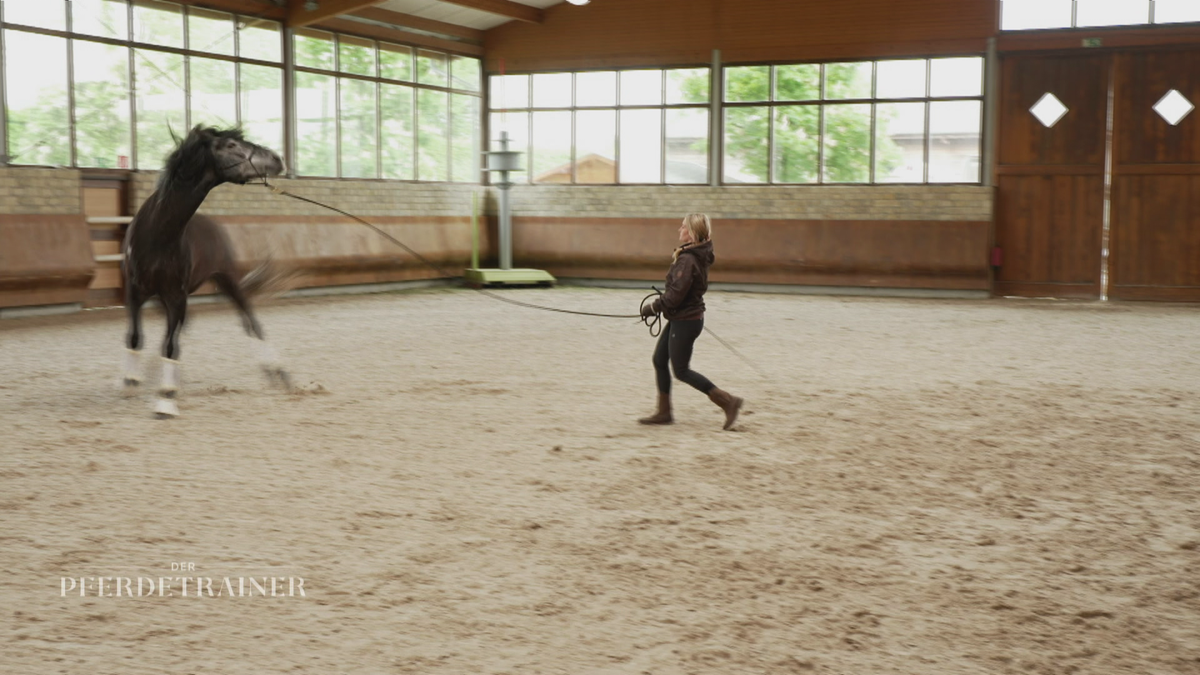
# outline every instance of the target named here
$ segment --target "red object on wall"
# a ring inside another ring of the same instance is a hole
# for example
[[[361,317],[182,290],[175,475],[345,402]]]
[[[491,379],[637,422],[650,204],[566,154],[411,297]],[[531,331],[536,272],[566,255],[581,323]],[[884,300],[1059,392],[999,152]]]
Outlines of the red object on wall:
[[[996,267],[1002,266],[1003,262],[1003,249],[999,247],[993,247],[991,251],[990,262],[991,266]]]

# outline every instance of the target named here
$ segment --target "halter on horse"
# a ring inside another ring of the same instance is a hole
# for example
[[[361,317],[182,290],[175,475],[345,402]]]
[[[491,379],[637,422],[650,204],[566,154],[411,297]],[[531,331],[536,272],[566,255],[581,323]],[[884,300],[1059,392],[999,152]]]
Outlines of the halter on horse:
[[[265,265],[244,276],[237,268],[228,236],[210,219],[194,215],[210,190],[225,182],[243,184],[252,179],[278,175],[284,171],[283,161],[275,152],[244,140],[240,130],[223,130],[195,126],[170,155],[156,187],[134,217],[125,236],[123,268],[128,316],[127,351],[123,380],[127,389],[140,383],[138,357],[142,342],[140,319],[142,304],[157,295],[166,311],[167,327],[162,349],[163,371],[155,411],[159,417],[177,417],[179,333],[185,322],[188,296],[209,279],[238,306],[247,333],[261,340],[264,369],[270,377],[289,387],[287,375],[266,343],[262,331],[247,302],[247,295],[260,288],[270,273]]]

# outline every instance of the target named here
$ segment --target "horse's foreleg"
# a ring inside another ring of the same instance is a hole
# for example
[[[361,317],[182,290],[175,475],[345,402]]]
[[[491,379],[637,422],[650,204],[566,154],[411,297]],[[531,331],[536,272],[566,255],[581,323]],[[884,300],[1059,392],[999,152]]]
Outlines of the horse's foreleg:
[[[187,302],[186,293],[174,297],[161,297],[166,314],[167,328],[162,350],[162,378],[158,393],[159,397],[156,403],[155,412],[160,418],[175,417],[179,414],[175,401],[179,390],[179,335],[186,320]]]
[[[143,303],[143,299],[133,283],[128,283],[126,291],[126,305],[128,321],[128,326],[126,340],[126,350],[122,370],[122,383],[127,391],[140,384],[142,378],[140,364],[140,350],[142,346],[142,336],[140,316]]]
[[[246,295],[229,274],[216,274],[213,278],[219,289],[229,297],[237,307],[242,318],[244,328],[251,337],[258,338],[260,365],[267,376],[272,382],[277,381],[286,389],[291,390],[290,376],[272,346],[267,342],[261,326],[254,315]]]

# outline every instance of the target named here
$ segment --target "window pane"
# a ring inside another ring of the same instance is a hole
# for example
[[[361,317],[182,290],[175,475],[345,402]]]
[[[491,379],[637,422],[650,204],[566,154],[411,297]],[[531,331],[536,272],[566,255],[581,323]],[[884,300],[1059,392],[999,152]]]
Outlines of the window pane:
[[[549,74],[533,74],[532,79],[532,90],[533,108],[563,108],[571,106],[572,77],[570,73],[553,73]]]
[[[724,145],[724,181],[734,183],[766,183],[768,179],[769,137],[768,133],[770,114],[768,107],[738,107],[725,109]]]
[[[74,40],[74,82],[76,137],[76,162],[78,166],[109,168],[128,168],[132,148],[129,106],[128,47]]]
[[[602,71],[600,72],[578,72],[575,78],[576,94],[575,105],[581,107],[616,106],[617,78],[615,71]]]
[[[660,105],[663,100],[663,72],[659,70],[631,70],[629,71],[621,71],[619,76],[620,92],[619,104],[623,106],[638,105]]]
[[[710,68],[697,68],[695,69],[675,69],[666,71],[667,104],[694,103],[708,103],[710,99]]]
[[[231,62],[195,57],[190,57],[190,67],[191,103],[191,121],[193,125],[202,124],[225,128],[236,126],[235,73],[235,64]]]
[[[449,86],[449,68],[446,54],[429,50],[419,49],[417,53],[417,82],[424,84],[445,87]]]
[[[178,48],[183,48],[183,20],[182,9],[179,5],[151,0],[139,0],[134,6],[134,40],[141,42]]]
[[[242,57],[267,61],[281,62],[281,31],[280,24],[266,20],[245,18],[239,33],[239,49]]]
[[[816,64],[795,64],[775,67],[775,99],[783,101],[793,101],[816,100],[820,98],[820,66]]]
[[[1001,30],[1012,30],[1060,28],[1071,28],[1072,16],[1072,0],[1001,0]]]
[[[662,137],[662,114],[660,109],[620,110],[620,153],[619,174],[621,183],[661,183]]]
[[[665,182],[672,184],[707,184],[709,180],[708,170],[709,162],[708,150],[709,110],[705,108],[690,108],[688,109],[667,109],[666,114],[666,141]]]
[[[772,148],[773,183],[816,183],[818,178],[819,148],[819,107],[814,105],[806,106],[779,106],[774,109],[774,144]]]
[[[335,81],[332,76],[300,72],[295,73],[297,127],[296,132],[296,170],[298,174],[314,176],[336,176],[336,118]]]
[[[506,132],[509,140],[508,150],[521,152],[520,167],[528,167],[529,137],[529,113],[493,113],[490,118],[490,128],[492,136],[489,146],[489,150],[496,151],[501,149],[499,140],[502,132]],[[513,171],[509,173],[510,180],[516,183],[528,182],[528,172],[524,169],[520,171]],[[497,176],[492,173],[492,180],[496,180]]]
[[[329,33],[307,29],[297,29],[295,33],[294,46],[296,65],[306,67],[328,70],[333,70],[335,65],[333,36]]]
[[[138,85],[136,91],[137,168],[153,170],[163,168],[165,158],[175,146],[175,136],[181,136],[187,131],[184,56],[176,54],[140,49],[134,51],[135,73]]]
[[[1155,0],[1154,9],[1154,23],[1200,22],[1200,3],[1193,0]]]
[[[480,97],[465,95],[451,95],[452,116],[451,120],[452,140],[452,148],[451,180],[462,182],[480,182],[481,149],[480,136]]]
[[[341,175],[345,177],[370,178],[377,178],[376,163],[376,86],[374,82],[345,78],[341,78],[339,86],[341,122],[340,127]]]
[[[930,95],[934,97],[953,96],[980,96],[983,91],[983,59],[979,57],[966,57],[964,58],[944,58],[931,60],[930,77]]]
[[[1076,14],[1076,26],[1081,27],[1144,24],[1150,21],[1150,5],[1149,0],[1078,0]]]
[[[858,99],[870,98],[872,82],[872,64],[868,62],[857,62],[853,63],[833,63],[825,65],[825,98],[831,100]]]
[[[532,173],[532,181],[536,183],[571,183],[571,111],[533,112],[533,141],[532,156],[529,163]]]
[[[725,67],[725,100],[731,102],[743,102],[766,101],[769,97],[770,66],[749,66],[747,67]]]
[[[128,5],[122,0],[72,0],[71,4],[73,32],[124,40],[128,38]]]
[[[529,75],[507,75],[505,76],[491,76],[490,81],[490,107],[494,109],[513,108],[520,109],[529,107]]]
[[[70,165],[67,54],[66,39],[8,30],[4,31],[4,62],[8,111],[7,122],[9,149],[14,164]],[[38,68],[29,68],[17,55],[37,54]]]
[[[375,51],[374,44],[371,40],[343,35],[338,37],[339,61],[339,70],[343,72],[371,76],[375,76],[376,72],[375,65]]]
[[[481,63],[479,59],[463,56],[451,55],[451,66],[452,88],[476,92],[480,91],[481,73]]]
[[[576,112],[575,181],[581,184],[611,184],[616,182],[616,112],[612,110],[583,110]]]
[[[981,103],[976,101],[930,102],[929,163],[929,182],[967,182],[972,183],[980,181],[980,143]]]
[[[413,77],[412,52],[409,47],[384,43],[379,43],[380,75],[382,77],[402,81],[412,81]]]
[[[382,117],[381,124],[381,148],[382,162],[381,173],[384,178],[394,179],[411,180],[415,177],[414,164],[413,88],[406,86],[382,84],[380,88]]]
[[[875,181],[879,183],[924,183],[925,129],[925,102],[915,103],[900,103],[878,104],[876,110]]]
[[[63,0],[3,0],[4,20],[12,23],[58,30],[66,30],[66,11],[67,3]]]
[[[188,21],[189,48],[193,50],[234,56],[234,26],[231,14],[200,9],[192,7],[189,12]]]
[[[864,183],[870,180],[871,104],[853,104],[848,105],[829,105],[824,107],[824,128],[823,132],[824,154],[823,181],[835,183]]]
[[[877,67],[876,98],[901,98],[924,97],[926,93],[926,77],[927,63],[925,59],[915,59],[911,60],[879,61]]]
[[[439,91],[427,90],[418,90],[418,168],[417,179],[425,181],[446,181],[449,177],[448,112],[448,93]]]
[[[283,149],[283,71],[279,68],[242,63],[240,72],[241,91],[240,95],[242,124],[248,137],[254,142],[281,153]]]

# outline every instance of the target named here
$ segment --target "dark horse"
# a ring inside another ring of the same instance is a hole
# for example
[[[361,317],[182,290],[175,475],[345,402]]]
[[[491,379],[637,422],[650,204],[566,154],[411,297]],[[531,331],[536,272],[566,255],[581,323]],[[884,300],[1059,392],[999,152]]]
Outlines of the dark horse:
[[[234,302],[241,313],[246,332],[262,341],[264,368],[287,387],[287,376],[264,341],[263,333],[247,302],[247,294],[262,284],[267,269],[262,267],[244,276],[236,266],[229,238],[212,220],[195,214],[210,190],[225,182],[243,184],[252,179],[280,175],[285,167],[278,154],[245,140],[239,130],[223,130],[195,126],[168,158],[154,192],[148,197],[130,223],[124,242],[123,272],[128,316],[127,355],[124,371],[124,385],[128,388],[140,383],[137,355],[142,345],[140,318],[142,304],[157,295],[165,310],[167,326],[162,350],[163,364],[162,379],[155,411],[161,418],[179,415],[174,399],[178,390],[179,333],[185,322],[189,295],[209,279]]]

